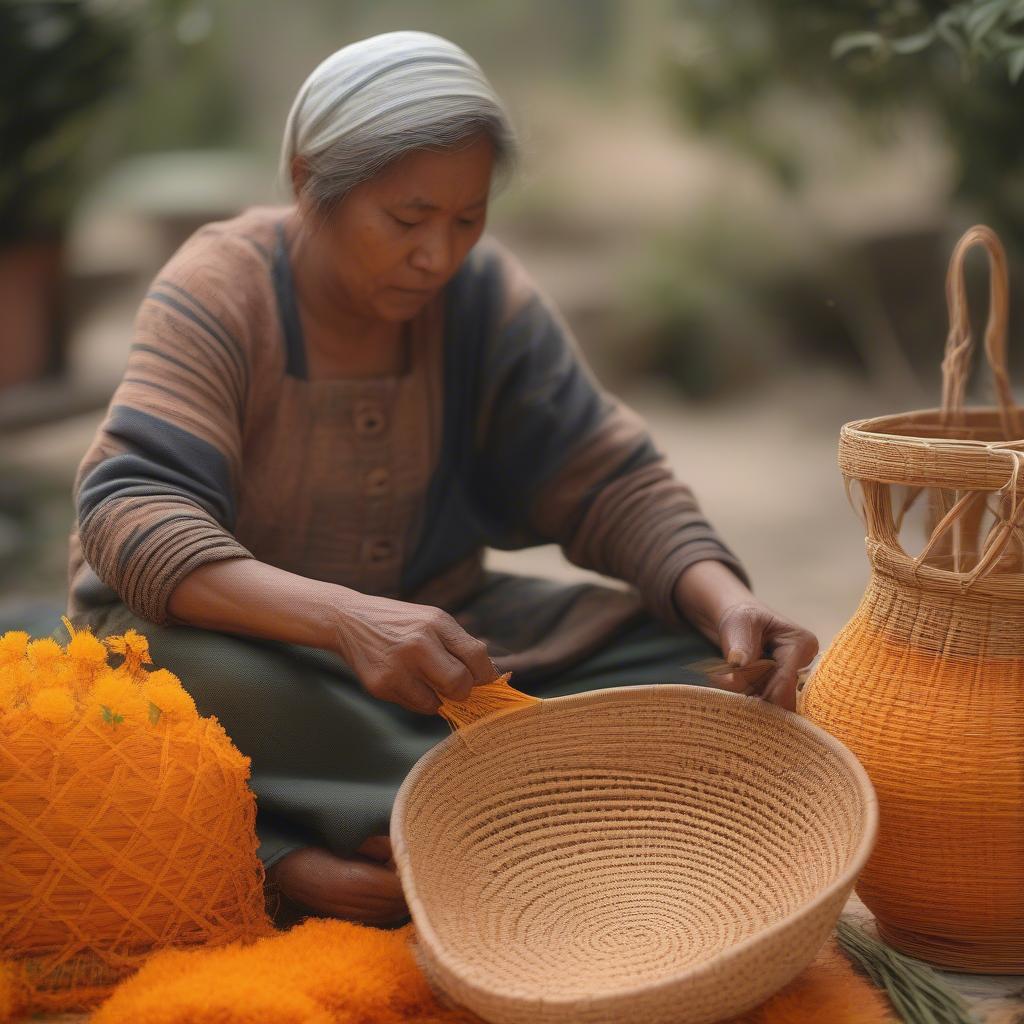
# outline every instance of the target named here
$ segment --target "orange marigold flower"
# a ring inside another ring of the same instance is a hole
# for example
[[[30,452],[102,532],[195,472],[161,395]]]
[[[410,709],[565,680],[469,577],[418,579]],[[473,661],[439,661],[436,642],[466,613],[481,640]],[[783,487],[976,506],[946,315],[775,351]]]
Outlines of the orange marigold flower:
[[[31,699],[29,703],[29,709],[39,718],[52,725],[59,726],[70,724],[75,718],[77,710],[76,703],[67,689],[52,687],[39,690]]]
[[[105,637],[104,642],[110,650],[124,657],[124,668],[132,675],[139,675],[142,664],[153,664],[150,656],[148,640],[145,636],[130,627],[124,634]]]
[[[161,716],[167,716],[169,720],[181,721],[197,717],[197,711],[193,698],[183,687],[179,678],[172,672],[166,669],[159,669],[149,673],[144,679],[142,687],[143,697],[159,709]]]
[[[89,693],[87,701],[88,713],[103,723],[113,726],[124,724],[139,725],[147,720],[149,708],[138,684],[123,672],[107,669],[98,676]]]
[[[74,665],[63,658],[46,668],[38,669],[33,669],[30,663],[25,662],[28,667],[26,692],[28,696],[47,688],[58,688],[77,693],[77,675]]]
[[[28,632],[12,630],[5,633],[0,637],[0,667],[8,665],[23,658],[26,653],[29,637]]]
[[[91,677],[107,665],[108,652],[106,646],[86,628],[75,630],[67,616],[61,616],[70,637],[66,649],[68,658],[75,667],[79,680],[84,681],[82,677]]]
[[[29,642],[26,651],[29,661],[37,671],[46,672],[53,671],[63,660],[66,656],[64,650],[57,641],[50,637],[46,637]]]

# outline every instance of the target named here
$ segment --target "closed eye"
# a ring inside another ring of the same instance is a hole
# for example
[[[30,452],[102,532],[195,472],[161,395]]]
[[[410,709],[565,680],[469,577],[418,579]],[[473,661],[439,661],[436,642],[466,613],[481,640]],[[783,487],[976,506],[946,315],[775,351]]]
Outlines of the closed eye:
[[[418,226],[421,222],[411,222],[405,221],[392,214],[391,215],[393,220],[403,227],[410,228]],[[478,222],[478,218],[472,218],[468,219],[462,218],[458,218],[458,223],[467,227],[474,227]]]

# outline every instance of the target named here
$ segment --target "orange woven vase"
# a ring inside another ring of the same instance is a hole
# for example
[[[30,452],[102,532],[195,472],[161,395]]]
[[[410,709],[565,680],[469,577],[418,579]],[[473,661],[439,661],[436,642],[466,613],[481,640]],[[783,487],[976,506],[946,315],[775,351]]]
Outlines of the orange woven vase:
[[[840,436],[839,463],[850,495],[859,486],[872,577],[858,609],[820,660],[799,695],[798,709],[853,750],[873,780],[881,806],[878,844],[859,880],[857,892],[877,917],[881,935],[894,947],[949,969],[988,973],[1024,973],[1024,512],[1024,430],[1008,384],[1005,353],[1008,300],[1006,259],[993,231],[977,225],[959,239],[946,280],[951,327],[943,363],[943,407],[845,424]],[[996,386],[999,407],[964,409],[963,398],[972,349],[963,278],[966,251],[980,243],[989,254],[991,303],[985,343]],[[923,546],[915,554],[906,536],[922,526]]]

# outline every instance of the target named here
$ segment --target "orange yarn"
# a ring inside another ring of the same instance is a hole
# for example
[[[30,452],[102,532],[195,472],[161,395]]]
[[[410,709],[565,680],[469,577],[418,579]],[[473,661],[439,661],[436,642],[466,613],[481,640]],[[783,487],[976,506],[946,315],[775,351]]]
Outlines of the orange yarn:
[[[540,698],[515,689],[508,683],[512,673],[505,673],[489,683],[476,686],[472,690],[469,697],[462,701],[452,701],[441,696],[441,705],[437,712],[457,731],[489,715],[518,710],[529,705],[540,702]]]
[[[415,961],[409,943],[413,925],[393,930],[377,929],[347,921],[310,919],[293,929],[245,947],[237,943],[215,950],[166,952],[155,955],[133,978],[122,984],[92,1018],[92,1024],[172,1024],[262,1024],[266,1021],[302,1024],[399,1024],[406,1021],[433,1024],[476,1021],[475,1017],[445,1010],[438,1004]]]
[[[64,620],[71,637],[65,650],[50,638],[32,641],[22,632],[0,636],[0,1007],[9,1002],[8,1013],[88,1008],[109,993],[113,984],[137,968],[152,949],[170,945],[225,942],[267,934],[273,929],[263,906],[263,869],[256,855],[255,800],[247,785],[250,761],[235,748],[215,718],[201,718],[177,677],[165,670],[151,671],[147,639],[134,631],[102,641]],[[108,664],[108,651],[121,656],[116,668]]]
[[[216,950],[172,951],[157,954],[132,978],[123,983],[91,1019],[92,1024],[256,1024],[271,1020],[280,1024],[481,1024],[479,1017],[461,1008],[440,1004],[414,959],[414,924],[388,931],[343,921],[311,919],[289,931],[244,947],[237,943]],[[832,939],[809,969],[773,998],[731,1024],[806,1024],[828,1020],[829,1024],[886,1024],[897,1019],[889,1011],[886,997],[858,975]]]

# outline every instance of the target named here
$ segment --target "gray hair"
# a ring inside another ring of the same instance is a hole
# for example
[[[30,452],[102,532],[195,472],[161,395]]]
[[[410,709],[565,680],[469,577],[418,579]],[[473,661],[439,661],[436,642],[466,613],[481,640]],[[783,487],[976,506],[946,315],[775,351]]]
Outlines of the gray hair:
[[[330,209],[354,186],[373,177],[405,152],[417,149],[450,149],[484,131],[495,146],[495,173],[492,179],[492,194],[506,183],[518,164],[518,142],[508,114],[477,63],[457,45],[435,34],[416,31],[397,31],[378,35],[344,46],[318,65],[299,89],[286,121],[280,163],[281,182],[291,191],[291,165],[295,155],[304,158],[310,173],[303,190],[318,210]]]

